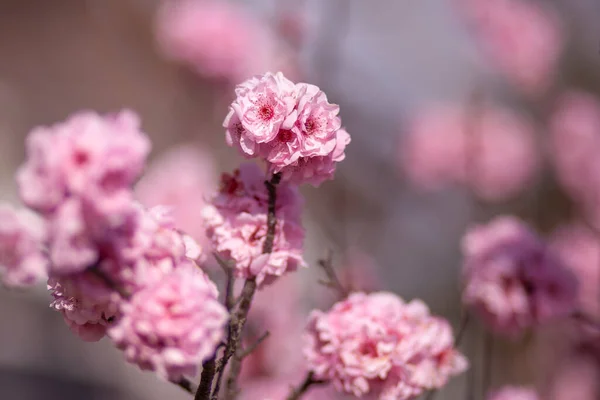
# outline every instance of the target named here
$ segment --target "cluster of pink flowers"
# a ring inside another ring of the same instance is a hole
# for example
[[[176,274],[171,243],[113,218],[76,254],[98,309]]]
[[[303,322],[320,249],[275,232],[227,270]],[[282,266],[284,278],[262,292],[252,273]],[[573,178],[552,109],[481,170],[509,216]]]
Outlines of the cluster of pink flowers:
[[[496,68],[518,87],[528,94],[539,94],[546,90],[551,84],[564,43],[564,35],[563,28],[556,14],[548,6],[527,0],[459,0],[461,12],[466,15],[468,22],[472,24],[476,40],[480,42],[485,52]]]
[[[341,126],[338,106],[329,103],[325,94],[316,86],[304,83],[295,84],[279,73],[254,77],[237,86],[236,91],[237,97],[230,107],[230,111],[224,122],[227,132],[226,138],[229,145],[235,146],[248,158],[259,157],[267,162],[269,173],[281,173],[283,180],[299,184],[307,182],[317,186],[324,181],[333,178],[336,163],[342,161],[345,156],[344,149],[350,141],[350,136]]]
[[[467,369],[467,361],[454,347],[454,340],[451,327],[445,320],[430,315],[427,305],[419,301],[404,302],[394,294],[383,292],[368,294],[358,292],[335,304],[329,312],[313,311],[310,316],[306,334],[305,354],[309,367],[315,374],[315,378],[331,381],[337,390],[359,397],[369,394],[383,400],[398,400],[415,398],[427,390],[435,389],[444,385],[450,377]]]
[[[169,59],[186,64],[203,77],[224,80],[228,82],[236,83],[269,69],[286,67],[287,61],[285,50],[276,39],[275,35],[261,22],[240,4],[215,0],[179,0],[166,2],[159,8],[156,18],[156,34],[158,43],[164,55]]]
[[[534,389],[524,387],[508,386],[491,393],[488,397],[487,400],[540,400],[540,398]]]
[[[526,329],[548,321],[553,318],[562,317],[573,311],[576,303],[577,282],[574,276],[562,263],[560,258],[550,250],[546,244],[522,222],[511,216],[498,217],[487,224],[475,226],[468,231],[463,239],[462,246],[464,258],[464,284],[463,301],[477,312],[492,329],[501,333],[515,335]]]
[[[203,213],[207,235],[213,244],[213,248],[223,259],[235,261],[235,276],[243,278],[255,277],[258,285],[265,285],[271,283],[278,277],[287,272],[295,271],[299,266],[304,266],[303,253],[304,230],[301,223],[301,207],[303,202],[296,187],[283,183],[279,184],[277,188],[276,216],[277,220],[272,253],[263,254],[263,246],[266,239],[267,227],[268,193],[265,183],[265,175],[256,164],[244,163],[232,175],[223,174],[220,191],[204,209]]]
[[[145,369],[151,369],[170,379],[179,379],[183,373],[194,373],[200,362],[210,356],[223,336],[228,313],[218,301],[216,288],[196,265],[202,259],[202,250],[193,240],[176,229],[167,209],[159,206],[148,211],[134,200],[132,186],[141,174],[150,145],[146,135],[141,132],[137,115],[127,111],[115,115],[103,116],[90,112],[79,113],[64,122],[51,127],[36,128],[27,138],[27,160],[18,173],[17,177],[22,201],[39,214],[38,220],[31,222],[20,213],[3,208],[4,216],[10,223],[0,229],[0,248],[7,284],[31,284],[34,278],[48,277],[48,286],[54,298],[51,307],[60,312],[70,329],[85,341],[97,341],[108,333],[125,353],[128,360]],[[181,322],[182,314],[195,323]],[[188,295],[193,288],[194,298]]]
[[[472,110],[467,107],[449,106],[436,106],[418,113],[409,124],[405,139],[401,143],[401,167],[412,182],[427,190],[437,190],[449,184],[461,184],[469,188],[478,196],[489,201],[499,201],[516,195],[529,185],[540,165],[540,157],[536,148],[535,130],[531,122],[519,115],[502,108],[489,106],[482,106]]]

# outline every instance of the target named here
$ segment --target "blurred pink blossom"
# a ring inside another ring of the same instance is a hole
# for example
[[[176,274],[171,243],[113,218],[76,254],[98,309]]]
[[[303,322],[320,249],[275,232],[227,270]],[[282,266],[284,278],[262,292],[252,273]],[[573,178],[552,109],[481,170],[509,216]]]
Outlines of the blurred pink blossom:
[[[487,398],[489,400],[541,400],[540,398],[534,389],[523,387],[507,386],[490,394]]]
[[[527,0],[458,0],[460,9],[472,26],[475,39],[479,42],[492,64],[516,86],[527,94],[536,95],[546,91],[552,82],[565,41],[563,27],[558,15],[546,3],[534,2]]]
[[[241,5],[235,3],[216,0],[182,0],[165,2],[159,9],[156,19],[156,36],[162,51],[169,59],[186,63],[201,75],[208,78],[224,79],[232,83],[237,83],[255,74],[283,67],[287,61],[286,50],[277,41],[273,33],[260,21]]]
[[[226,129],[226,140],[229,145],[237,147],[246,158],[259,157],[265,159],[270,173],[281,173],[282,179],[296,184],[307,183],[317,186],[324,181],[333,178],[336,163],[343,160],[345,148],[350,142],[350,136],[341,126],[338,106],[329,103],[325,94],[316,86],[304,83],[294,84],[280,73],[267,73],[262,76],[252,78],[237,86],[235,99],[223,124]]]
[[[18,210],[4,204],[0,204],[0,273],[4,286],[13,287],[28,286],[39,282],[47,276],[48,260],[43,251],[47,235],[45,223],[42,219],[30,211],[23,209]]]
[[[598,383],[598,375],[600,371],[600,361],[591,354],[587,353],[575,353],[565,359],[561,360],[554,373],[547,389],[548,394],[545,398],[549,400],[597,400],[600,393],[600,386]]]
[[[52,213],[65,198],[73,196],[83,199],[97,211],[101,210],[112,211],[107,209],[115,201],[119,201],[140,174],[145,164],[146,157],[150,150],[150,141],[140,129],[140,122],[136,113],[126,110],[116,114],[101,116],[93,112],[79,112],[70,117],[64,122],[48,127],[36,127],[27,137],[27,160],[17,173],[17,180],[22,201],[34,210],[47,214]]]
[[[563,317],[574,310],[576,305],[577,283],[575,277],[562,263],[561,259],[549,250],[544,242],[526,225],[516,218],[509,216],[500,216],[484,225],[478,225],[469,229],[462,240],[462,249],[464,257],[463,273],[465,285],[463,295],[463,302],[474,309],[494,331],[507,334],[519,334],[525,329],[530,328],[554,318]]]
[[[500,201],[517,195],[531,183],[539,167],[540,157],[536,148],[535,129],[526,118],[502,108],[487,106],[471,111],[466,107],[460,107],[447,105],[433,107],[419,112],[409,123],[405,139],[401,141],[401,167],[413,183],[426,190],[437,190],[449,184],[461,184],[467,186],[478,196],[489,201]]]
[[[560,96],[550,121],[550,139],[552,159],[558,180],[572,198],[594,219],[595,224],[600,217],[600,207],[600,159],[596,156],[600,150],[600,100],[592,95],[584,92],[572,91]]]
[[[173,148],[154,161],[136,186],[135,191],[137,199],[148,208],[160,205],[170,207],[175,225],[193,238],[203,247],[208,243],[205,234],[205,229],[202,217],[202,210],[206,199],[217,189],[217,179],[213,157],[206,150],[190,145],[184,145]]]
[[[165,379],[176,381],[186,375],[195,376],[199,366],[212,355],[224,336],[224,329],[228,319],[228,313],[224,306],[219,303],[217,288],[194,264],[189,263],[166,275],[163,279],[138,291],[130,300],[122,305],[122,317],[109,330],[109,336],[118,348],[124,351],[126,360],[137,365],[142,369],[155,371]]]
[[[256,164],[245,163],[232,175],[224,174],[222,178],[221,189],[211,203],[204,208],[203,213],[207,229],[207,235],[212,242],[215,251],[225,259],[231,259],[236,262],[235,269],[236,276],[246,278],[255,276],[258,286],[269,284],[287,272],[291,272],[304,265],[303,252],[304,230],[301,223],[301,213],[303,202],[297,189],[283,182],[277,186],[276,216],[277,220],[273,250],[270,254],[263,254],[263,246],[267,231],[268,192],[264,184],[265,175]]]
[[[418,300],[407,303],[392,293],[380,292],[368,294],[358,292],[352,294],[346,299],[335,304],[329,312],[313,311],[310,316],[305,338],[304,352],[309,366],[317,379],[330,380],[338,391],[359,397],[368,394],[387,400],[411,399],[430,389],[436,389],[446,384],[450,377],[464,371],[468,365],[466,359],[454,349],[454,339],[449,324],[442,319],[431,316],[426,305]]]

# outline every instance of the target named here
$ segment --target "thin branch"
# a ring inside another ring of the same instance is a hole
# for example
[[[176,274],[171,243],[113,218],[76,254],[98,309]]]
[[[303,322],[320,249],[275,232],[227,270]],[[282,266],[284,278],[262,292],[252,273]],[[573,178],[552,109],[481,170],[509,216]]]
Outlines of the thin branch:
[[[225,305],[228,311],[231,311],[235,304],[235,301],[233,292],[235,280],[235,277],[233,273],[233,268],[231,264],[221,258],[217,253],[213,253],[214,256],[217,262],[223,270],[226,275],[227,281],[226,279],[225,300]]]
[[[270,331],[267,331],[262,335],[251,345],[246,349],[238,356],[240,359],[244,359],[257,349],[263,341],[267,339],[270,335]]]
[[[192,385],[191,381],[184,377],[177,381],[170,381],[181,388],[185,391],[191,394],[194,394],[195,390]]]
[[[326,281],[321,280],[320,283],[326,286],[334,289],[338,291],[341,297],[344,298],[349,295],[349,290],[343,286],[338,277],[333,266],[333,258],[332,253],[333,252],[329,251],[327,256],[324,260],[319,260],[318,263],[324,271],[326,275],[328,280]]]
[[[286,399],[287,400],[297,400],[301,398],[310,388],[312,386],[326,383],[326,381],[314,379],[314,372],[310,371],[307,375],[301,384],[296,387],[292,387],[290,393]]]
[[[89,271],[102,281],[107,287],[116,292],[125,300],[129,299],[131,296],[126,290],[119,286],[107,275],[102,271],[95,266],[89,269]]]
[[[240,347],[242,334],[257,286],[256,278],[250,278],[245,281],[239,301],[239,305],[237,309],[232,315],[229,326],[229,333],[228,344],[218,366],[219,372],[216,384],[212,394],[212,399],[217,399],[219,393],[221,381],[225,370],[229,361],[231,360],[229,372],[226,382],[226,388],[225,399],[229,400],[235,398],[237,394],[237,380],[241,371],[241,358],[237,356],[238,347]],[[267,225],[267,231],[262,251],[263,254],[267,254],[272,253],[275,236],[277,220],[276,217],[276,189],[281,180],[281,174],[272,174],[271,179],[265,182],[268,194]]]
[[[216,370],[216,365],[215,361],[216,357],[216,351],[214,356],[205,362],[204,361],[200,384],[198,389],[196,392],[194,399],[199,400],[209,399],[211,393],[212,385],[214,377]]]

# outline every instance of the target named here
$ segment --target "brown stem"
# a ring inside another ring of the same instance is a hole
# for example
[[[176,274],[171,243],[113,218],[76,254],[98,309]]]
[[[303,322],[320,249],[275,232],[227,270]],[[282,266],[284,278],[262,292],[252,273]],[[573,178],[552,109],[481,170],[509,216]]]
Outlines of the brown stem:
[[[258,338],[255,342],[242,352],[239,356],[242,360],[243,359],[249,355],[257,349],[260,344],[270,336],[270,332],[266,331],[265,333]]]
[[[184,377],[183,376],[180,380],[176,381],[172,381],[170,382],[180,387],[185,391],[193,395],[195,391],[192,385],[191,381]]]
[[[302,383],[295,388],[292,388],[290,393],[286,399],[287,400],[298,400],[308,391],[311,386],[326,383],[322,380],[318,380],[314,378],[314,372],[310,371],[307,375]]]
[[[205,362],[204,361],[200,384],[194,398],[196,400],[206,400],[210,398],[211,390],[214,377],[216,370],[216,362],[215,364],[216,352],[215,355]]]
[[[257,286],[255,278],[250,278],[245,281],[239,301],[239,305],[236,311],[232,313],[229,328],[229,333],[228,342],[224,354],[217,367],[218,371],[217,381],[214,388],[211,399],[216,400],[219,394],[220,386],[227,364],[231,360],[229,375],[226,380],[225,399],[229,400],[235,398],[238,392],[237,385],[237,380],[241,371],[241,366],[242,358],[238,351],[240,347],[242,334]],[[276,189],[281,179],[281,174],[274,174],[269,181],[264,181],[268,192],[267,227],[267,231],[262,251],[264,254],[272,253],[277,223],[276,216]]]

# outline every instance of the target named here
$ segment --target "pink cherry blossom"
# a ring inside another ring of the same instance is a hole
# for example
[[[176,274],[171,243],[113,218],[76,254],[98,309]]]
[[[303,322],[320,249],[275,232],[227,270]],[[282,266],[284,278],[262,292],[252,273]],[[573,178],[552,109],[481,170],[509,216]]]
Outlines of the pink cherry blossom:
[[[288,80],[280,73],[274,74],[268,73],[262,76],[251,78],[236,87],[237,99],[232,103],[229,113],[224,122],[227,143],[238,148],[245,157],[259,157],[265,159],[270,173],[281,173],[283,179],[299,184],[307,182],[317,186],[325,180],[332,178],[336,163],[343,160],[345,147],[350,143],[350,135],[340,127],[339,106],[329,103],[325,94],[316,86],[303,83],[295,84]]]
[[[540,157],[536,148],[535,130],[530,122],[521,116],[502,108],[490,106],[482,106],[476,111],[472,111],[465,107],[443,106],[439,105],[421,111],[410,122],[404,139],[401,144],[401,167],[411,181],[425,190],[438,190],[450,184],[459,184],[467,186],[478,196],[489,201],[500,201],[515,196],[531,183],[540,164]]]
[[[149,139],[139,130],[139,118],[131,111],[123,111],[118,114],[103,116],[90,112],[81,112],[54,126],[34,129],[27,140],[27,161],[20,169],[17,175],[21,197],[24,203],[35,210],[50,214],[67,196],[77,196],[86,199],[100,210],[112,211],[115,201],[123,199],[124,193],[139,175],[144,167],[145,159],[150,149]]]
[[[600,130],[600,100],[590,94],[576,91],[571,91],[561,96],[558,100],[551,118],[550,124],[552,159],[558,180],[568,193],[595,221],[600,218],[600,210],[597,205],[600,194],[600,162],[596,156],[600,148],[600,140],[597,134]]]
[[[32,285],[47,277],[48,261],[43,251],[47,234],[44,221],[32,213],[23,209],[17,210],[7,205],[0,204],[0,270],[2,281],[6,286],[15,287]]]
[[[184,375],[194,376],[202,362],[212,355],[224,336],[224,328],[228,319],[227,310],[218,302],[216,286],[200,270],[190,263],[167,275],[161,280],[140,290],[122,308],[123,315],[109,331],[109,335],[119,349],[123,350],[127,361],[136,364],[143,370],[152,370],[164,378],[176,381]]]
[[[450,377],[464,371],[467,366],[466,359],[452,347],[454,342],[449,324],[441,319],[430,316],[427,306],[418,300],[407,304],[393,294],[384,292],[368,294],[358,292],[335,304],[329,312],[313,311],[309,319],[304,350],[308,365],[318,379],[331,380],[337,390],[359,397],[370,394],[380,399],[412,399],[428,390],[438,388],[445,384]]]
[[[265,28],[265,24],[261,22],[242,6],[234,3],[215,0],[196,1],[192,0],[183,0],[174,2],[165,2],[158,12],[156,19],[156,37],[163,53],[169,59],[187,64],[203,77],[221,79],[235,83],[276,66],[279,62],[277,56],[283,53],[272,32]]]
[[[235,276],[246,278],[255,277],[259,285],[272,283],[276,278],[305,265],[302,255],[304,232],[300,219],[302,200],[296,189],[284,183],[277,186],[276,216],[277,220],[273,250],[270,254],[263,254],[262,250],[267,231],[268,194],[264,183],[265,177],[256,164],[247,163],[242,165],[233,175],[223,174],[220,193],[204,208],[203,213],[207,230],[207,235],[212,242],[214,250],[223,258],[235,261]]]
[[[119,314],[117,302],[108,298],[100,299],[92,294],[81,291],[71,280],[62,280],[50,278],[48,282],[48,289],[54,298],[50,305],[50,307],[61,313],[65,322],[71,331],[85,341],[90,342],[98,341],[104,337],[109,326]],[[99,286],[104,284],[101,281],[96,278],[96,284]],[[90,275],[89,279],[93,279]]]
[[[464,275],[465,285],[463,295],[463,302],[473,308],[493,330],[503,333],[516,335],[526,329],[559,317],[563,317],[574,310],[577,290],[577,283],[574,277],[563,264],[558,256],[551,252],[538,236],[523,223],[516,218],[507,216],[496,218],[487,224],[475,226],[468,230],[463,239],[462,248],[464,259]]]
[[[152,207],[160,205],[171,207],[172,217],[177,228],[188,234],[203,246],[208,243],[205,234],[205,229],[202,218],[202,209],[208,196],[212,194],[217,186],[216,172],[213,158],[206,150],[190,145],[183,145],[174,148],[165,153],[153,163],[136,186],[135,193],[138,200],[147,207]]]
[[[493,66],[503,74],[513,83],[528,94],[539,94],[546,90],[552,82],[565,41],[563,27],[557,14],[546,4],[524,0],[459,0],[461,10],[472,26],[475,39],[480,43]]]
[[[503,388],[493,392],[486,398],[489,400],[540,400],[540,398],[534,389],[523,387],[507,386]]]

